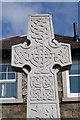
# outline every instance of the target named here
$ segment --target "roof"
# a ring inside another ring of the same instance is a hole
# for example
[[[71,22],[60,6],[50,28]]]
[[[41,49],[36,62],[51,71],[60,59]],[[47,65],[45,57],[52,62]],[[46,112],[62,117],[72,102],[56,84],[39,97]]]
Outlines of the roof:
[[[13,36],[15,37],[6,38],[2,40],[0,40],[0,49],[5,50],[10,50],[11,48],[11,46],[22,43],[26,41],[27,41],[27,36]]]
[[[59,41],[58,42],[66,43],[70,44],[72,49],[80,49],[80,39],[79,42],[75,41],[74,37],[67,36],[57,35],[55,33],[55,39]]]
[[[0,49],[5,50],[10,50],[11,48],[11,46],[22,43],[27,41],[27,35],[23,35],[21,36],[16,36],[8,38],[1,40],[0,41]],[[72,49],[80,49],[80,42],[75,41],[74,38],[74,37],[67,36],[59,35],[55,34],[55,38],[58,42],[69,43],[70,44]]]

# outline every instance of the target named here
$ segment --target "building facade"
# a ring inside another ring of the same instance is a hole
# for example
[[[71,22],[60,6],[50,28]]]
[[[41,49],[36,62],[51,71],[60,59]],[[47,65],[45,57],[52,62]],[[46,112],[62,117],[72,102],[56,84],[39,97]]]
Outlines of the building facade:
[[[14,45],[21,43],[27,42],[29,45],[26,34],[21,36],[17,36],[12,38],[8,38],[0,41],[0,52],[1,56],[0,61],[0,108],[1,118],[22,118],[26,119],[27,107],[27,76],[25,73],[15,72],[11,67],[11,47]],[[72,62],[72,66],[70,70],[70,71],[59,72],[58,75],[58,90],[59,98],[60,114],[61,118],[80,118],[80,51],[79,53],[80,47],[80,42],[75,40],[75,39],[76,38],[72,37],[57,35],[55,33],[55,39],[59,42],[65,43],[69,43],[71,46]]]

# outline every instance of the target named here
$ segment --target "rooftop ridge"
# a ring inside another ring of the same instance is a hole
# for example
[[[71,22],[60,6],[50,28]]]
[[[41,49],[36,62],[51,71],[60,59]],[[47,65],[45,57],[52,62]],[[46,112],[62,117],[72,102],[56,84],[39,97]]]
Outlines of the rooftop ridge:
[[[0,41],[1,42],[9,40],[12,40],[16,38],[27,37],[27,34],[21,34],[23,35],[16,36],[5,38],[1,40]],[[61,37],[72,38],[74,37],[70,36],[66,36],[58,34],[54,34],[55,38],[57,36]]]

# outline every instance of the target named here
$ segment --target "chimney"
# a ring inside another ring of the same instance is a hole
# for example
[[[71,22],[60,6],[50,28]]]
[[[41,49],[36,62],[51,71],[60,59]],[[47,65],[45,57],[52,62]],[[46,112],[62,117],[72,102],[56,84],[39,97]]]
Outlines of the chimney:
[[[74,40],[77,42],[79,42],[79,38],[78,40],[79,36],[78,38],[77,27],[77,23],[74,22],[73,24],[74,30]]]

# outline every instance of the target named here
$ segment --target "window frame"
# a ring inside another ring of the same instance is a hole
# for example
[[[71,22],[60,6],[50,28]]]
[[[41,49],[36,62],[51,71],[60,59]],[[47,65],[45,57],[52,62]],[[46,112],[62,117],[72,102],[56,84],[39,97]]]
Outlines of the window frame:
[[[17,72],[13,71],[13,72],[6,71],[4,72],[0,72],[1,73],[6,73],[6,77],[8,73],[15,73],[15,79],[4,79],[0,80],[0,83],[10,83],[8,82],[12,83],[16,82],[16,78],[17,80],[16,75]],[[11,66],[9,63],[7,64],[0,64],[0,67],[2,65],[6,65],[6,66],[10,65]]]
[[[63,90],[63,96],[62,101],[80,101],[80,93],[70,93],[70,87],[69,76],[72,76],[70,75],[69,74],[69,70],[62,72],[62,76]],[[74,74],[73,73],[73,75],[74,75]],[[76,75],[77,75],[77,74],[76,73]]]
[[[17,72],[17,98],[0,98],[0,104],[11,103],[22,103],[23,102],[22,93],[22,73]],[[0,83],[2,83],[2,82],[3,81],[3,83],[6,83],[4,82],[7,81],[5,82],[8,83],[12,81],[13,82],[15,80],[7,80],[8,81],[5,80],[3,80],[1,81]],[[1,64],[0,62],[0,65],[12,65],[9,63],[3,63]],[[15,71],[15,73],[16,73],[16,72]]]

